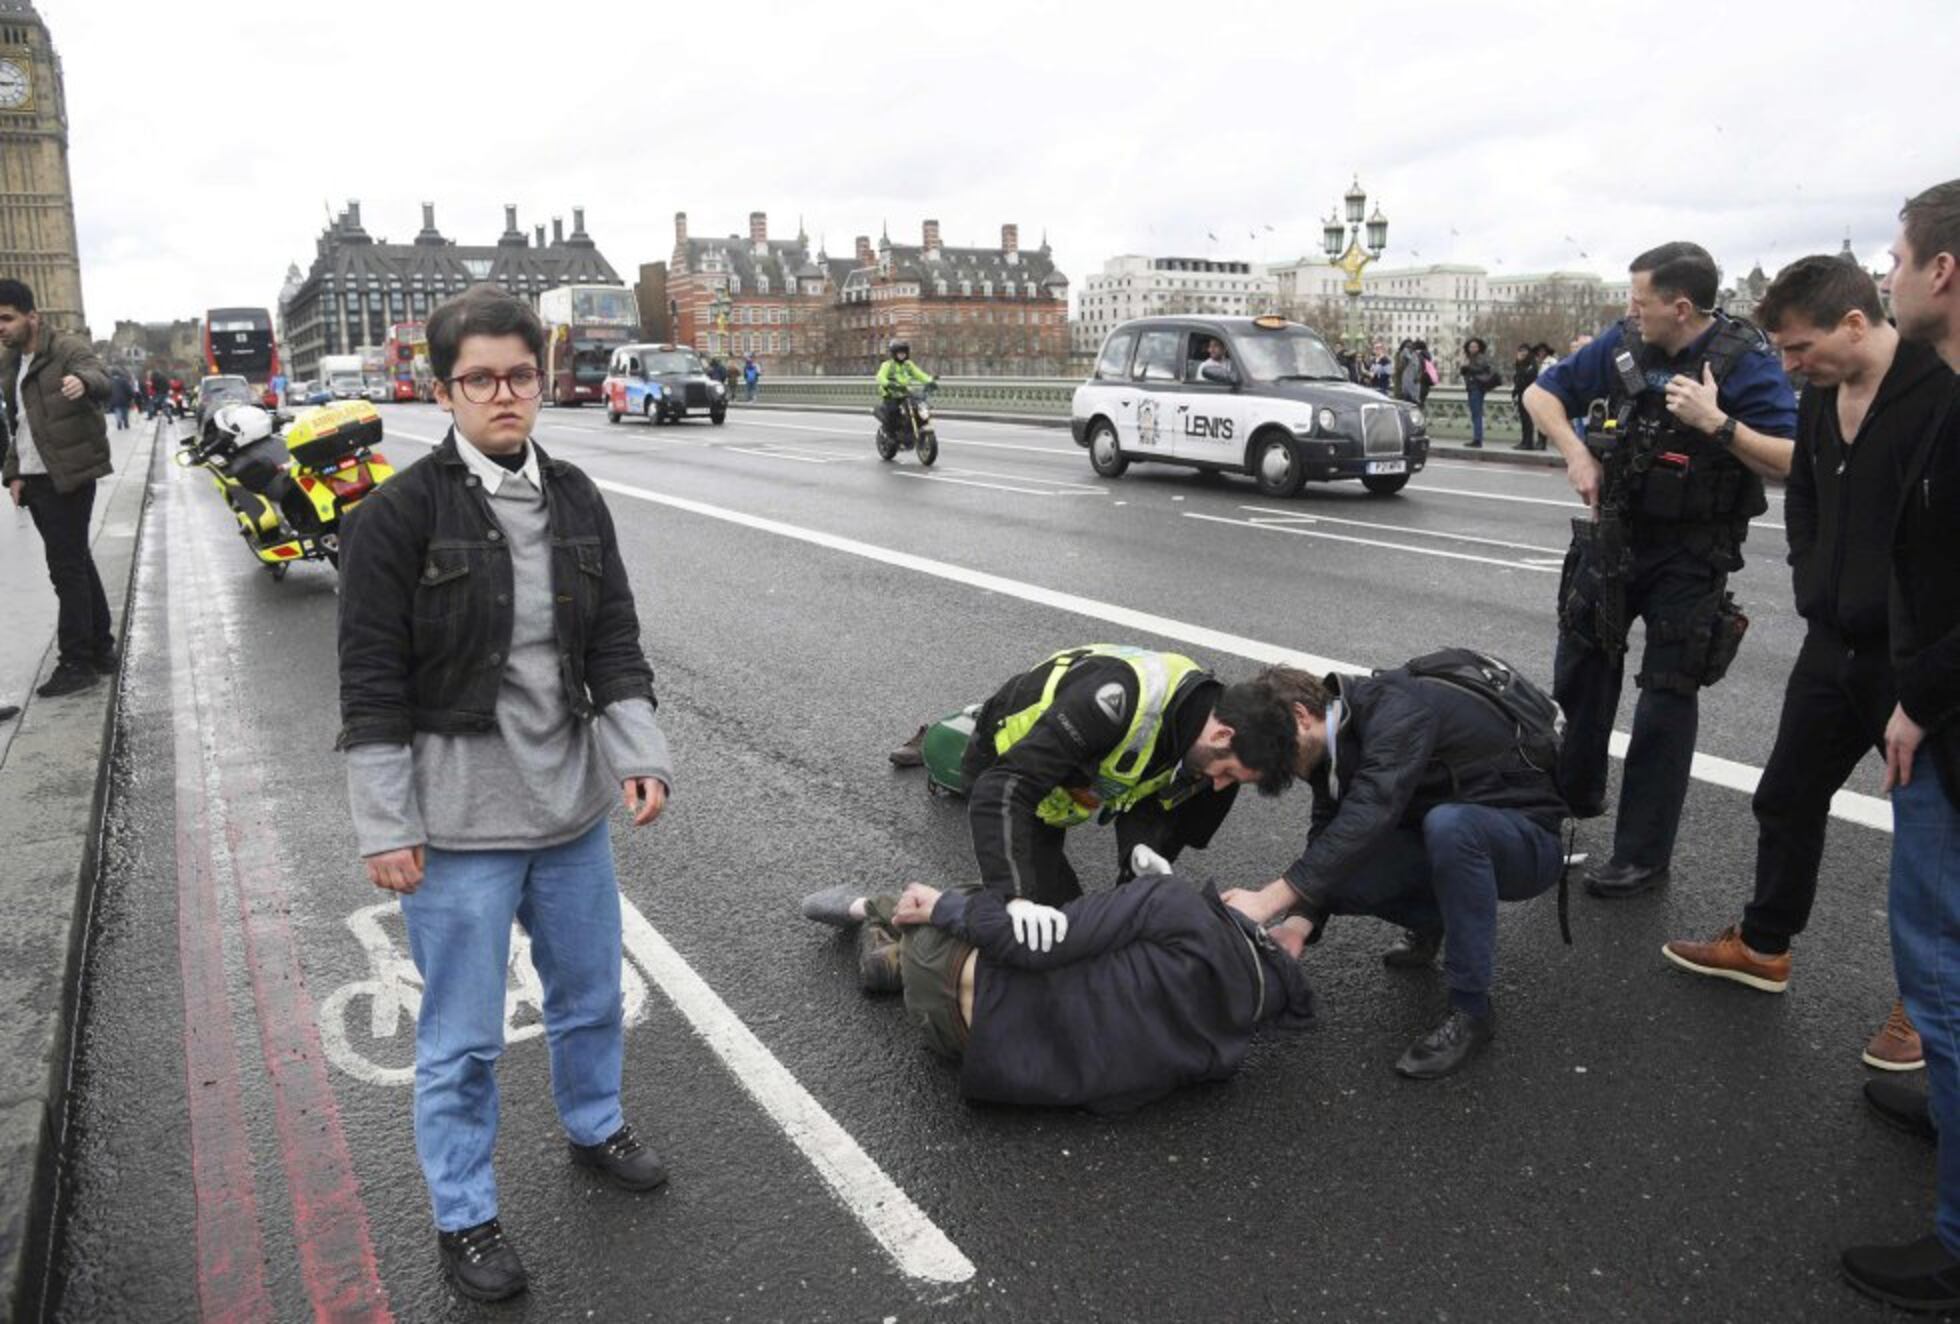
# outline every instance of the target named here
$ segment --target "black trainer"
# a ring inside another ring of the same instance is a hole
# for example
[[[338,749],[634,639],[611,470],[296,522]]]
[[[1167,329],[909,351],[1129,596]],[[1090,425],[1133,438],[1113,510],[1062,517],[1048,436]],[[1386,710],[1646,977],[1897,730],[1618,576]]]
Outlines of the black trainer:
[[[1423,933],[1410,929],[1405,929],[1395,943],[1384,952],[1382,958],[1384,964],[1392,968],[1403,969],[1425,968],[1433,964],[1442,947],[1443,937],[1442,933]]]
[[[498,1221],[494,1219],[454,1232],[439,1232],[438,1243],[441,1266],[464,1296],[481,1301],[503,1300],[523,1291],[528,1287],[528,1277],[515,1250],[506,1239]]]
[[[1871,1110],[1883,1121],[1899,1130],[1930,1143],[1937,1143],[1937,1131],[1930,1114],[1928,1095],[1923,1090],[1892,1079],[1879,1078],[1866,1081],[1863,1089],[1864,1097]]]
[[[1416,1079],[1433,1079],[1450,1074],[1464,1067],[1478,1051],[1494,1037],[1494,1013],[1477,1018],[1460,1009],[1452,1008],[1445,1020],[1413,1044],[1395,1064],[1395,1071],[1406,1077]]]
[[[58,697],[82,691],[98,683],[102,676],[93,666],[85,663],[60,662],[56,667],[49,679],[36,689],[36,695],[46,698]]]
[[[616,1185],[629,1191],[642,1192],[655,1189],[667,1182],[668,1173],[655,1154],[641,1143],[629,1125],[623,1126],[602,1143],[586,1146],[571,1143],[570,1148],[575,1162],[599,1169]]]
[[[0,706],[0,722],[11,720],[19,714],[21,710],[20,706],[9,704]]]
[[[1594,896],[1604,899],[1625,899],[1640,895],[1666,884],[1669,878],[1669,866],[1639,866],[1610,861],[1588,869],[1585,878],[1586,890]]]
[[[1848,1283],[1867,1295],[1909,1311],[1931,1313],[1960,1308],[1960,1259],[1949,1252],[1935,1235],[1931,1235],[1900,1246],[1865,1246],[1848,1249],[1841,1256],[1841,1270]]]
[[[113,675],[118,671],[121,661],[121,654],[112,644],[105,650],[92,657],[89,664],[101,675]]]

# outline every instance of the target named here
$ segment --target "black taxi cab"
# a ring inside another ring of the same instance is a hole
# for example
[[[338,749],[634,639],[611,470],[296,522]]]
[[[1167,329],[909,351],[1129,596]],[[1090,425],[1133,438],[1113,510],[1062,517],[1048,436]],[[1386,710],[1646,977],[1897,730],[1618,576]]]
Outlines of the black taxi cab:
[[[1131,320],[1108,334],[1091,377],[1072,394],[1071,433],[1101,477],[1119,478],[1132,463],[1151,462],[1250,475],[1264,495],[1291,496],[1305,483],[1357,479],[1373,494],[1397,493],[1426,463],[1429,445],[1423,410],[1349,381],[1324,341],[1310,328],[1280,317],[1159,316]]]
[[[611,355],[601,393],[606,405],[608,422],[617,423],[626,415],[641,416],[654,425],[675,422],[704,411],[714,425],[724,424],[729,403],[723,385],[710,379],[696,352],[691,347],[665,343],[634,343],[617,346]]]

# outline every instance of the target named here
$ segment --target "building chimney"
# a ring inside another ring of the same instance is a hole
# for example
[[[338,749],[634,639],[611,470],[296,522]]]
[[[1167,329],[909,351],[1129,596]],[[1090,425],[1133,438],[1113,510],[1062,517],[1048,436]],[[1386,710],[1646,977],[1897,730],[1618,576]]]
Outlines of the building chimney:
[[[928,257],[935,256],[940,248],[940,226],[938,220],[928,219],[923,222],[923,246]]]
[[[552,222],[553,241],[554,246],[564,244],[563,217],[553,217]]]
[[[855,257],[859,267],[867,267],[874,264],[875,258],[869,237],[865,235],[857,235],[855,241]]]
[[[425,201],[422,205],[422,227],[424,231],[433,231],[435,228],[433,203]]]
[[[677,245],[685,244],[688,238],[687,217],[684,211],[675,213],[675,232]]]
[[[361,228],[360,213],[360,204],[358,200],[349,200],[347,207],[348,229],[357,229]]]
[[[545,247],[545,227],[543,223],[537,223],[533,226],[535,235],[534,246],[540,248]]]
[[[517,208],[515,204],[506,204],[504,209],[506,214],[506,233],[518,232],[517,221]]]
[[[573,237],[582,239],[585,235],[584,210],[582,206],[574,206],[572,210],[573,222]]]
[[[1010,261],[1014,261],[1018,252],[1018,225],[1009,223],[1002,226],[1001,231],[1001,246]]]
[[[758,254],[767,250],[767,225],[766,212],[754,211],[749,214],[749,229],[751,245]]]

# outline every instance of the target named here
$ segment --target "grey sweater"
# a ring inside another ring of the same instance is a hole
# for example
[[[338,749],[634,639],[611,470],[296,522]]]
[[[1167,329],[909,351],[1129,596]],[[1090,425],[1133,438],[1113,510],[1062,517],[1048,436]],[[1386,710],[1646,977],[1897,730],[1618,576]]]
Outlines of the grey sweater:
[[[628,777],[656,777],[672,789],[673,778],[667,745],[650,702],[639,698],[610,704],[590,724],[574,718],[563,691],[556,659],[550,536],[543,496],[522,474],[510,473],[490,497],[512,558],[514,627],[496,710],[496,735],[415,734],[412,745],[363,743],[347,750],[346,771],[359,852],[363,857],[419,844],[454,850],[542,849],[577,838],[605,816]]]

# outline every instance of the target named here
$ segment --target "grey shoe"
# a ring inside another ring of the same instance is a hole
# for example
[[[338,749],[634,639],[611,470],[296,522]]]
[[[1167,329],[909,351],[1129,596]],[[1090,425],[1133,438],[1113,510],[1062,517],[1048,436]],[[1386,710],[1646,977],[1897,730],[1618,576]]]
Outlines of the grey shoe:
[[[836,928],[845,929],[857,926],[861,921],[851,916],[849,909],[852,902],[864,896],[863,892],[847,885],[836,885],[805,897],[801,904],[801,913],[807,919]]]

